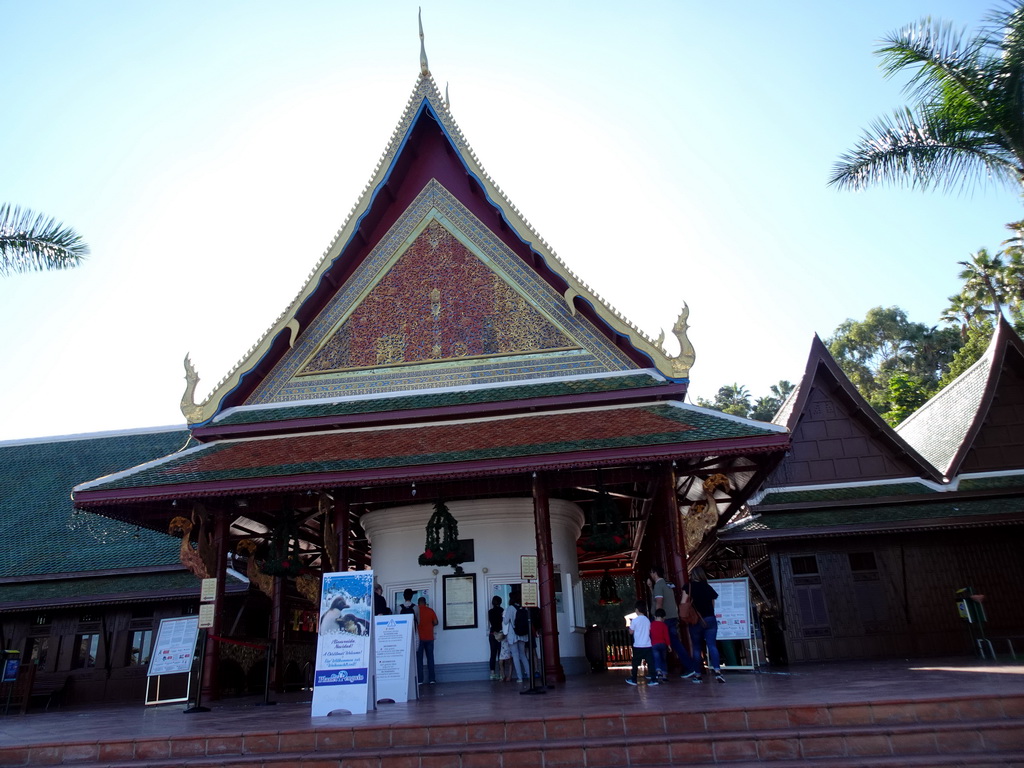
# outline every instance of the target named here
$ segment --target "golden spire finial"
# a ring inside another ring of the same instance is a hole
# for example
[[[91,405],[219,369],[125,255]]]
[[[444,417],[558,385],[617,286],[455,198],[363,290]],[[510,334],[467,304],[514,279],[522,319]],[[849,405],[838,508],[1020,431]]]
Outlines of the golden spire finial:
[[[424,35],[422,23],[422,9],[419,8],[418,16],[419,20],[419,35],[421,44],[420,53],[420,57],[421,75],[425,76],[429,74],[428,62],[425,50]]]

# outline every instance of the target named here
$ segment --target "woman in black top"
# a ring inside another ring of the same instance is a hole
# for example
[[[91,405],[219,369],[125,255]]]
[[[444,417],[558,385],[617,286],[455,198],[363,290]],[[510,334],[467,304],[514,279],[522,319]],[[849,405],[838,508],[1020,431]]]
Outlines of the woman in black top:
[[[718,594],[708,582],[707,575],[703,568],[698,566],[693,569],[690,575],[690,582],[682,587],[684,594],[683,603],[691,601],[701,620],[689,627],[695,660],[699,662],[701,646],[706,643],[707,649],[707,660],[717,681],[721,683],[726,682],[720,670],[720,658],[716,643],[718,626],[713,602],[718,598]]]
[[[502,598],[496,595],[491,599],[492,606],[488,612],[488,622],[489,626],[488,637],[490,652],[490,659],[489,663],[491,680],[499,680],[502,676],[498,673],[496,664],[501,645],[499,638],[502,631],[503,619]]]

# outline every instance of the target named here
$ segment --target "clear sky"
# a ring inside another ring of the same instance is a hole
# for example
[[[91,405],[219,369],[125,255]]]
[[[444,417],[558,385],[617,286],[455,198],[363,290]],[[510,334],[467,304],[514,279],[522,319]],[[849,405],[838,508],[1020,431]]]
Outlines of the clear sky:
[[[831,166],[875,118],[903,104],[900,81],[885,81],[871,52],[880,36],[929,14],[975,29],[993,5],[971,0],[904,0],[741,2],[425,2],[423,11],[430,68],[484,167],[573,271],[651,336],[670,327],[685,300],[698,359],[691,373],[691,396],[711,397],[722,384],[738,382],[759,396],[780,379],[799,380],[813,333],[826,337],[846,318],[861,318],[872,305],[901,305],[913,320],[933,324],[958,286],[956,263],[980,247],[998,248],[1006,223],[1024,217],[1018,196],[1000,187],[959,195],[881,188],[855,194],[826,187]],[[415,2],[166,0],[0,0],[2,95],[0,199],[55,216],[80,231],[93,253],[80,269],[0,278],[1,439],[182,424],[183,357],[191,351],[204,397],[287,307],[356,202],[406,104],[420,69]]]

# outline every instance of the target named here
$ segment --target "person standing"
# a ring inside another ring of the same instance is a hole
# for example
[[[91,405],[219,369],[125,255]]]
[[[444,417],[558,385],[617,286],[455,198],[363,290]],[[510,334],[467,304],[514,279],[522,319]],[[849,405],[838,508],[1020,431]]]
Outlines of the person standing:
[[[403,601],[399,606],[399,614],[416,614],[416,608],[412,601],[415,591],[410,588],[406,588],[403,593]]]
[[[708,663],[718,683],[726,683],[720,668],[720,658],[716,643],[718,625],[713,602],[718,598],[718,594],[708,582],[708,578],[704,569],[698,566],[691,571],[689,584],[683,586],[684,595],[683,602],[691,601],[700,619],[697,623],[690,625],[689,629],[695,656],[699,658],[702,645],[706,644]]]
[[[501,642],[503,638],[503,620],[502,597],[494,595],[491,602],[492,607],[488,610],[488,638],[490,654],[489,662],[490,680],[498,680],[502,677],[498,674],[497,662],[501,649]]]
[[[654,686],[658,685],[655,668],[650,631],[651,623],[647,615],[647,606],[645,600],[637,600],[635,607],[636,615],[632,620],[629,627],[629,631],[633,641],[631,677],[627,679],[626,683],[634,686],[638,685],[638,671],[640,662],[645,661],[650,681],[647,685]]]
[[[664,621],[665,610],[660,608],[655,611],[653,620],[650,627],[652,647],[656,672],[656,679],[660,682],[668,682],[667,660],[668,649],[670,641],[667,626]]]
[[[513,665],[518,682],[531,682],[527,652],[527,645],[530,641],[528,628],[524,627],[524,617],[528,616],[528,612],[521,604],[521,590],[515,589],[510,593],[509,604],[503,615],[503,630],[506,634],[510,649]]]
[[[374,590],[374,615],[390,615],[391,611],[387,604],[387,601],[383,593],[383,589],[380,584],[376,584]]]
[[[669,637],[670,645],[680,661],[684,671],[682,678],[697,682],[701,682],[697,666],[693,658],[682,642],[680,632],[678,607],[673,589],[664,578],[664,569],[659,565],[653,565],[650,571],[650,579],[654,612],[660,609],[665,611],[665,622]]]
[[[435,684],[435,669],[434,652],[435,628],[438,623],[437,615],[427,604],[426,597],[420,597],[417,602],[418,628],[419,645],[417,649],[417,667],[420,681],[424,681],[423,672],[423,659],[426,655],[427,667],[427,684]]]

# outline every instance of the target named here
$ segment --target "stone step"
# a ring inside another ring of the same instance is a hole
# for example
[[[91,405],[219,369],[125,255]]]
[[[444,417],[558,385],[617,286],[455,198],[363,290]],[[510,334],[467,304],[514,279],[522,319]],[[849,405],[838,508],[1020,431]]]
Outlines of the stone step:
[[[560,766],[599,768],[639,765],[698,765],[771,763],[776,766],[801,765],[971,765],[993,761],[996,754],[1005,765],[1009,756],[1024,757],[1024,728],[1019,720],[988,720],[892,724],[888,726],[827,726],[736,731],[705,734],[690,733],[533,740],[514,742],[488,742],[340,749],[334,748],[242,754],[206,755],[72,763],[84,768],[215,768],[280,768],[284,766],[351,768],[477,768],[529,768]]]

